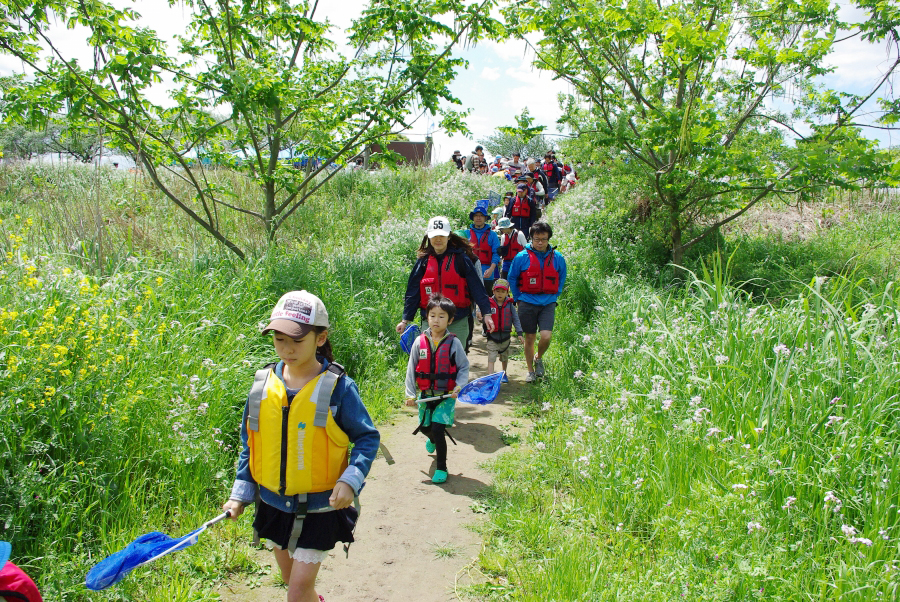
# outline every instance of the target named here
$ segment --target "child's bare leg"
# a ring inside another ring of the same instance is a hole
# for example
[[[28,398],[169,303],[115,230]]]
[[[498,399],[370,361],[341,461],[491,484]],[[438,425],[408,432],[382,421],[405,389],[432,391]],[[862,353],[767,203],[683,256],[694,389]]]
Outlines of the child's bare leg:
[[[285,584],[289,584],[291,576],[292,568],[294,562],[288,550],[274,548],[273,552],[280,570],[282,579]]]
[[[505,360],[501,360],[501,362],[502,368],[504,372],[508,372],[508,358]],[[493,370],[491,370],[490,373],[493,373]]]
[[[318,602],[319,598],[315,590],[315,584],[317,576],[321,563],[314,564],[297,561],[293,561],[293,566],[290,572],[290,580],[288,583],[288,594],[287,598],[288,602]]]
[[[494,370],[495,362],[489,362],[487,366],[487,373],[489,374],[493,374],[494,372]]]

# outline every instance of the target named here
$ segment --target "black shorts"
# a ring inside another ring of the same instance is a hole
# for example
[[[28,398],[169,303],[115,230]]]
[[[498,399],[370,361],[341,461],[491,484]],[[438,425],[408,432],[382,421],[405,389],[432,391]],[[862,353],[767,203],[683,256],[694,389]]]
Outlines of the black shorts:
[[[311,549],[327,551],[333,549],[337,542],[353,543],[353,529],[358,517],[357,509],[353,506],[344,509],[325,512],[308,513],[304,520],[302,530],[297,542],[297,548]],[[258,502],[253,527],[260,538],[268,539],[283,549],[287,549],[295,518],[293,513],[284,512],[263,502]]]
[[[538,331],[552,331],[554,325],[555,317],[556,301],[547,305],[535,305],[520,300],[517,304],[517,310],[524,334],[537,334]]]

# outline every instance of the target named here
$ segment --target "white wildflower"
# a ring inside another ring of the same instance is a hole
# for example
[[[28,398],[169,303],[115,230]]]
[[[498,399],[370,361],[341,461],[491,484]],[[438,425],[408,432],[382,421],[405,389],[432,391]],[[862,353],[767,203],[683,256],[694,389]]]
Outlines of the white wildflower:
[[[828,420],[825,425],[825,427],[830,427],[834,425],[843,420],[843,417],[834,415],[830,416],[829,416]]]
[[[755,530],[761,531],[763,530],[763,526],[758,522],[752,522],[752,521],[747,523],[748,533],[749,534],[750,534]]]
[[[776,355],[781,355],[786,357],[790,355],[791,351],[784,343],[779,343],[773,347],[773,350]]]
[[[716,364],[716,365],[720,366],[725,364],[728,362],[729,358],[728,356],[722,355],[716,355],[714,359]]]
[[[797,498],[793,496],[789,496],[785,499],[785,503],[782,505],[782,509],[787,510],[789,510],[794,503],[795,503]]]

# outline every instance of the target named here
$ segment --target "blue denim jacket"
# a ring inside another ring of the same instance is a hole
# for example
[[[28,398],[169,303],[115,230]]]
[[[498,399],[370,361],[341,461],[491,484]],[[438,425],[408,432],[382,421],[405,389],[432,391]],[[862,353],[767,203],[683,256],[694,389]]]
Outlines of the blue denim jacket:
[[[363,404],[356,383],[346,375],[337,382],[331,400],[331,410],[336,423],[348,436],[353,445],[348,466],[338,481],[347,483],[358,496],[380,445],[380,436]],[[298,509],[298,496],[284,496],[258,485],[252,477],[249,465],[249,451],[247,426],[248,404],[245,404],[241,425],[241,436],[242,450],[237,461],[237,474],[229,498],[246,504],[255,501],[257,493],[262,501],[282,511],[292,513]],[[307,512],[327,510],[332,490],[324,492],[312,493],[307,495]],[[283,380],[283,362],[278,362],[274,373]],[[326,369],[328,361],[320,358],[323,363],[322,372]]]

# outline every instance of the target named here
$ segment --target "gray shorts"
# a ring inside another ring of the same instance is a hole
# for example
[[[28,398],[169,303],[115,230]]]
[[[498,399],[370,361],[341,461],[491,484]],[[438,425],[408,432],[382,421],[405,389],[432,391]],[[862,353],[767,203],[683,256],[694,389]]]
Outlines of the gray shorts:
[[[528,303],[524,301],[519,301],[517,305],[517,309],[524,334],[535,334],[539,331],[552,331],[555,318],[556,301],[547,305],[536,305]]]
[[[499,358],[502,363],[508,361],[509,353],[509,348],[511,344],[511,339],[501,343],[488,339],[486,345],[488,353],[488,364],[494,363]]]

